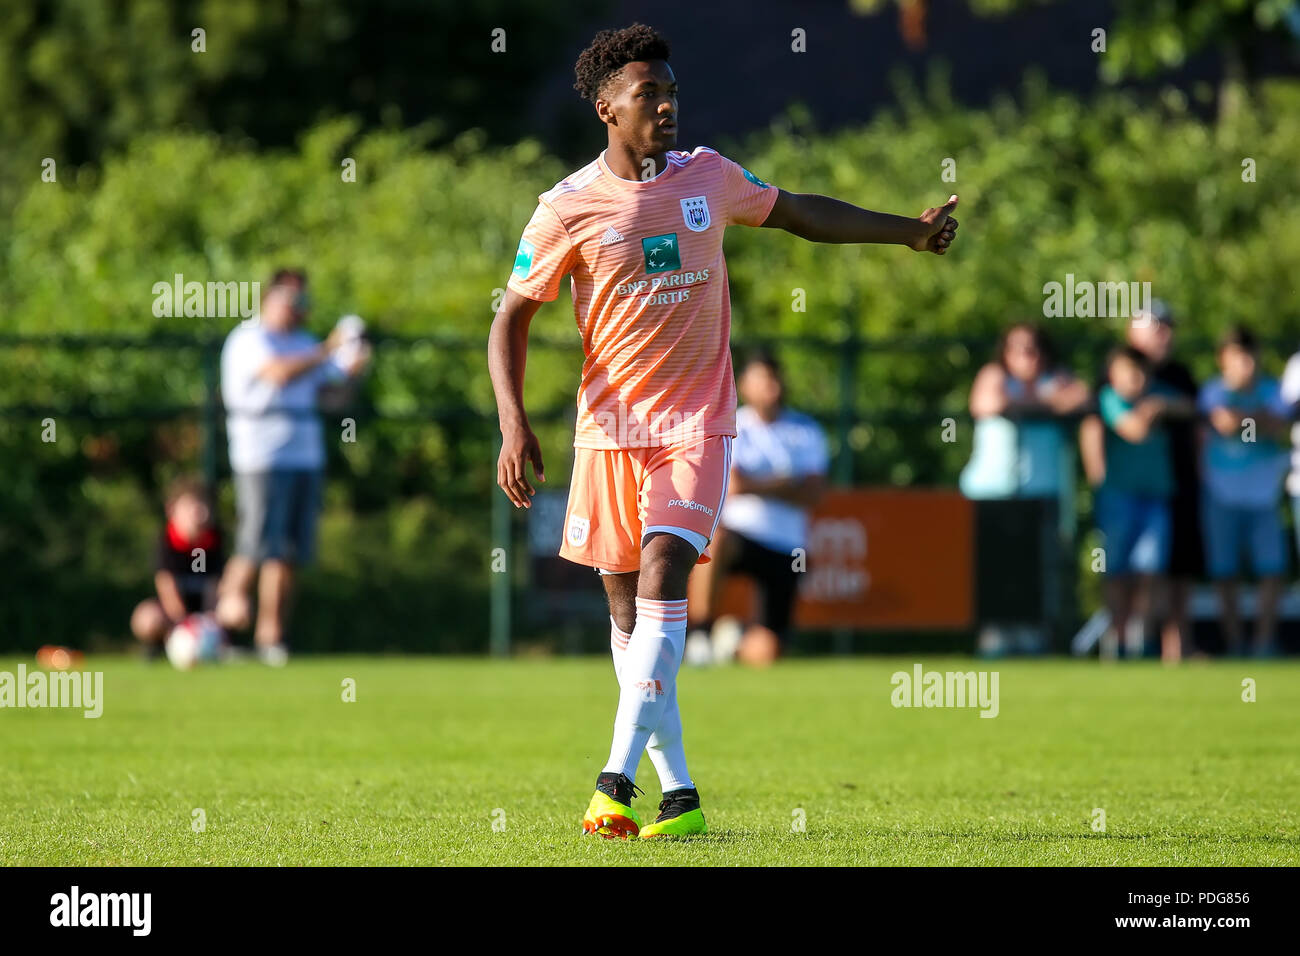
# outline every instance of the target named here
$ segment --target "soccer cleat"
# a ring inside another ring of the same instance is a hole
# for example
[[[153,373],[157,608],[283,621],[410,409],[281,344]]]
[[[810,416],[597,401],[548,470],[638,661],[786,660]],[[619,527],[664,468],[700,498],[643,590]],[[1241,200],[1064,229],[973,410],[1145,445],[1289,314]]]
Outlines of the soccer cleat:
[[[595,833],[607,839],[637,836],[640,831],[640,819],[631,805],[635,793],[639,790],[626,775],[602,772],[598,777],[596,790],[583,818],[582,825],[584,833]]]
[[[659,814],[655,821],[640,830],[640,836],[645,839],[661,836],[686,836],[707,834],[707,826],[701,809],[698,791],[693,788],[671,791],[665,794],[659,805]]]

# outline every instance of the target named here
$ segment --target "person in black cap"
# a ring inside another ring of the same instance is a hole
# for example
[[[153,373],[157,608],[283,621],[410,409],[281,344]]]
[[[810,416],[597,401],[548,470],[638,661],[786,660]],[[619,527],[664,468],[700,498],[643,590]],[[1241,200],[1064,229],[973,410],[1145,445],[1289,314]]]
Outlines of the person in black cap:
[[[1192,586],[1204,575],[1204,566],[1196,426],[1192,416],[1170,415],[1166,425],[1175,490],[1170,501],[1172,529],[1170,562],[1165,590],[1164,624],[1161,634],[1161,656],[1165,661],[1179,661],[1191,647],[1191,632],[1188,611]],[[1175,321],[1169,306],[1161,300],[1153,299],[1149,308],[1136,312],[1126,330],[1127,343],[1140,351],[1149,361],[1152,380],[1195,403],[1200,388],[1186,365],[1172,357]],[[1080,426],[1081,458],[1090,483],[1099,486],[1105,474],[1102,425],[1098,416],[1090,416]]]

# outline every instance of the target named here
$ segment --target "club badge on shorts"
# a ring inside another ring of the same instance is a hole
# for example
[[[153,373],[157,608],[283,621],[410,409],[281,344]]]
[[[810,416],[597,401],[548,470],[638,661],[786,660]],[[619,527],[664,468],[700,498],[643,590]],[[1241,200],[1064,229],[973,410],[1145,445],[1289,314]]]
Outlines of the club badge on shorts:
[[[688,229],[694,232],[702,232],[708,229],[711,222],[710,213],[707,203],[707,197],[703,195],[694,197],[684,198],[680,200],[685,223]]]
[[[584,546],[588,539],[590,527],[590,519],[571,514],[566,533],[566,538],[569,545],[576,548]]]

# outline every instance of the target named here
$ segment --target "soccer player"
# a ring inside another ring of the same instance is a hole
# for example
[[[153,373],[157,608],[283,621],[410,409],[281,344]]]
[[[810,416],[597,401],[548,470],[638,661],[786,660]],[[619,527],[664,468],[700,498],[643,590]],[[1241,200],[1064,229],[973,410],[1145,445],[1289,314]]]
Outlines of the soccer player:
[[[596,159],[545,192],[523,233],[505,297],[491,328],[488,357],[503,438],[497,482],[517,507],[528,507],[534,488],[525,470],[530,462],[537,481],[545,481],[541,450],[524,410],[523,387],[529,324],[542,303],[556,299],[563,278],[569,275],[577,323],[586,355],[579,388],[574,463],[560,556],[600,572],[611,609],[611,646],[620,692],[610,753],[583,821],[583,831],[609,837],[687,835],[707,832],[698,792],[686,766],[675,683],[685,643],[687,577],[696,562],[706,562],[730,472],[736,401],[729,347],[730,313],[722,234],[729,225],[777,227],[809,240],[838,243],[892,243],[942,255],[955,237],[957,196],[915,219],[873,212],[823,196],[778,190],[708,147],[677,151],[678,91],[666,40],[648,25],[600,32],[576,62],[576,87],[606,126],[608,146]],[[648,750],[664,795],[655,821],[643,828],[632,805],[641,750]]]

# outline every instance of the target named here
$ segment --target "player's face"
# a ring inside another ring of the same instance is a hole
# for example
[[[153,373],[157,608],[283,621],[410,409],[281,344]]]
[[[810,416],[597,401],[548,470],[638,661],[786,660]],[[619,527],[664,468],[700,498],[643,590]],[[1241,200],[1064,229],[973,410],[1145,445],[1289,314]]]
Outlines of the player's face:
[[[275,287],[267,292],[262,301],[261,316],[262,324],[271,331],[276,332],[291,330],[302,321],[306,313],[306,301],[305,290],[294,284],[287,283]]]
[[[1168,357],[1172,348],[1173,331],[1171,326],[1165,322],[1155,321],[1147,316],[1134,321],[1129,328],[1129,340],[1132,345],[1140,350],[1154,363],[1163,363]]]
[[[1042,357],[1032,332],[1026,329],[1019,329],[1012,332],[1006,343],[1004,359],[1007,370],[1014,378],[1024,381],[1034,381],[1042,372]]]
[[[782,386],[780,378],[772,372],[768,366],[757,362],[748,366],[741,375],[737,388],[744,403],[753,407],[762,414],[772,411],[779,406],[782,396]]]
[[[190,494],[183,494],[174,501],[171,507],[169,516],[176,527],[188,537],[194,537],[207,526],[211,516],[209,506],[197,496]]]
[[[677,117],[678,111],[677,84],[672,70],[664,60],[630,62],[610,81],[607,91],[606,110],[600,115],[623,142],[641,155],[651,156],[676,147],[677,140]]]
[[[1121,357],[1114,360],[1110,366],[1109,375],[1111,385],[1120,396],[1128,401],[1133,401],[1141,395],[1146,386],[1146,376],[1143,370],[1129,358]]]
[[[1248,386],[1254,375],[1256,368],[1255,358],[1251,352],[1233,344],[1222,349],[1219,357],[1224,383],[1229,389],[1236,390],[1244,388]]]

